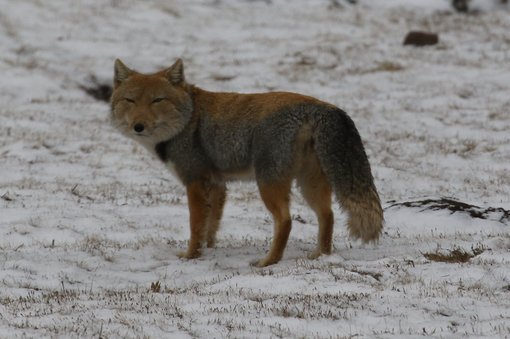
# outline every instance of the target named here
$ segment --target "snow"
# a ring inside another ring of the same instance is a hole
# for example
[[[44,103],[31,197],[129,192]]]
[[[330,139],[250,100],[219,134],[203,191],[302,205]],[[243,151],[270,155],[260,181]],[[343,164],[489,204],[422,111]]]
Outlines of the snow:
[[[266,1],[201,0],[181,1],[14,1],[0,0],[0,103],[0,338],[90,337],[127,338],[304,337],[510,337],[510,221],[472,218],[467,213],[392,206],[396,202],[449,197],[484,208],[495,207],[510,209],[510,62],[510,16],[507,7],[490,0],[472,0],[476,13],[465,15],[452,12],[448,1],[360,0],[358,5],[333,6],[331,1],[280,0]],[[364,141],[385,210],[386,227],[378,245],[362,245],[347,238],[342,211],[335,205],[334,254],[311,261],[305,257],[315,247],[317,226],[315,217],[295,190],[293,197],[293,230],[282,262],[260,270],[248,264],[266,253],[272,236],[272,223],[253,183],[232,183],[216,249],[206,249],[201,259],[182,261],[175,254],[187,246],[188,214],[184,187],[151,155],[108,125],[108,105],[85,94],[81,87],[91,86],[93,77],[102,83],[111,83],[114,58],[121,58],[128,66],[147,72],[169,66],[178,56],[184,59],[187,80],[208,90],[248,92],[275,90],[295,91],[321,98],[345,109],[354,120]],[[420,49],[401,45],[406,32],[417,29],[440,33],[440,44]],[[436,251],[446,253],[456,248],[469,252],[480,247],[484,252],[461,264],[430,261],[423,254]]]

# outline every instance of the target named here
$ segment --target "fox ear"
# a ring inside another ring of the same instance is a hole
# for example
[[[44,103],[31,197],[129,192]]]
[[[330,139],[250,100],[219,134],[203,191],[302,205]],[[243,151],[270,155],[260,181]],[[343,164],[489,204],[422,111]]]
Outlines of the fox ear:
[[[120,84],[134,73],[134,72],[125,65],[120,59],[116,59],[115,61],[114,68],[114,84],[117,88]]]
[[[171,83],[175,85],[177,85],[181,83],[185,80],[183,67],[183,63],[181,59],[177,59],[177,60],[171,67],[166,70],[166,76]]]

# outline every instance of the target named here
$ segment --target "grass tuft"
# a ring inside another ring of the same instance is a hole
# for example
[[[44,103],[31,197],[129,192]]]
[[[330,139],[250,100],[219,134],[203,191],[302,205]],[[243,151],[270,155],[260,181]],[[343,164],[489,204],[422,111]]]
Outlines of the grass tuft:
[[[152,282],[150,287],[150,291],[154,293],[160,293],[161,291],[161,285],[159,281],[155,281],[157,282]]]

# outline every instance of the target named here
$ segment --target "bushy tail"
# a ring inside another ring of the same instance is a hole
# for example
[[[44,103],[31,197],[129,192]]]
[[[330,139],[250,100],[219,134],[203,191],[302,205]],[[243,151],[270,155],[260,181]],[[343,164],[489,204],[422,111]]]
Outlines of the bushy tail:
[[[364,242],[373,242],[377,241],[382,231],[384,220],[380,199],[374,184],[370,166],[359,134],[352,120],[341,109],[330,109],[316,115],[316,121],[314,137],[315,149],[323,170],[331,184],[334,192],[341,205],[349,214],[347,225],[350,234],[353,238],[360,239]]]

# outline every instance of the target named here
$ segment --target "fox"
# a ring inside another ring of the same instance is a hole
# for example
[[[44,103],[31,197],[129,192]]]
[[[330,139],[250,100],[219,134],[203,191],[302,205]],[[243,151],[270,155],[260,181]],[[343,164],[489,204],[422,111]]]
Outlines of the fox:
[[[156,157],[160,159],[185,187],[188,202],[190,235],[187,250],[178,253],[179,258],[190,259],[200,257],[204,246],[214,247],[227,195],[227,183],[238,180],[255,180],[263,203],[272,216],[274,224],[273,237],[269,250],[263,258],[250,263],[255,266],[263,267],[277,263],[282,259],[292,226],[290,208],[290,195],[293,183],[299,188],[304,199],[316,215],[318,222],[317,246],[308,256],[311,260],[331,253],[334,219],[332,208],[333,192],[341,209],[347,213],[347,228],[351,238],[360,239],[364,243],[377,242],[382,232],[384,219],[382,207],[362,140],[352,119],[340,108],[312,97],[290,92],[244,93],[207,91],[187,82],[185,78],[183,61],[179,58],[170,67],[154,73],[142,73],[128,67],[118,58],[114,64],[113,88],[110,103],[112,124],[124,135],[137,141]]]

